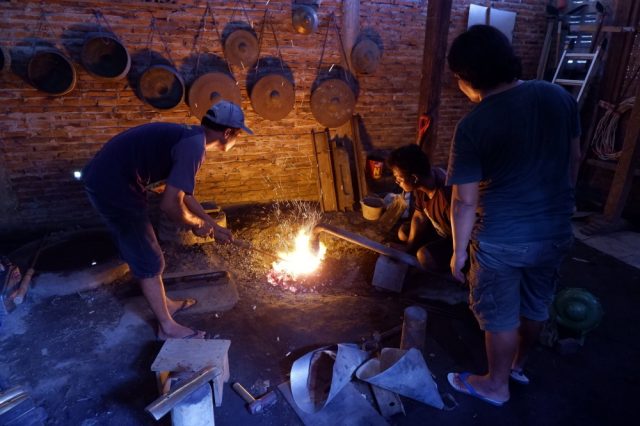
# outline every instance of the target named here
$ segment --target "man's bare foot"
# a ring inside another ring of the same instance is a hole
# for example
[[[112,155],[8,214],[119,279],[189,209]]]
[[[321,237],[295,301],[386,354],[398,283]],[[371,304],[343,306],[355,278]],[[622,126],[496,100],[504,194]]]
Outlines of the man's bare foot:
[[[169,312],[172,317],[179,312],[184,311],[192,307],[197,304],[197,300],[190,298],[185,299],[181,300],[174,300],[167,298],[167,308]]]
[[[479,398],[496,405],[500,405],[509,400],[510,396],[509,392],[508,383],[505,385],[498,388],[493,385],[487,380],[487,376],[472,375],[468,373],[460,373],[462,374],[453,373],[450,383],[457,390],[461,392],[466,393]]]
[[[189,328],[190,327],[183,326],[173,321],[173,324],[160,325],[158,332],[158,336],[157,336],[159,340],[165,340],[170,338],[183,339],[205,339],[206,332]]]

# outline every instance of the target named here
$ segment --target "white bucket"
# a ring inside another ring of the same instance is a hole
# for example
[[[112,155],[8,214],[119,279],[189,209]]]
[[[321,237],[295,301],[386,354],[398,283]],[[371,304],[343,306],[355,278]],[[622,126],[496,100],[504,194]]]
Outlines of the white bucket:
[[[382,213],[384,205],[384,200],[380,198],[376,197],[366,197],[360,201],[361,204],[363,217],[368,220],[375,221],[379,219]]]

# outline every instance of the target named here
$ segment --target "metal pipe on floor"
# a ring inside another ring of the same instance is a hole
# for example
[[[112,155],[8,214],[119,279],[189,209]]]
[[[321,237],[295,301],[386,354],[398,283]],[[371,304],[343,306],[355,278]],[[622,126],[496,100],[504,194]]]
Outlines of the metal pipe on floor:
[[[381,254],[415,267],[423,269],[416,257],[402,251],[382,244],[355,233],[338,228],[332,225],[319,223],[312,230],[312,236],[311,240],[312,248],[317,251],[319,244],[319,239],[320,233],[326,233],[353,243]]]

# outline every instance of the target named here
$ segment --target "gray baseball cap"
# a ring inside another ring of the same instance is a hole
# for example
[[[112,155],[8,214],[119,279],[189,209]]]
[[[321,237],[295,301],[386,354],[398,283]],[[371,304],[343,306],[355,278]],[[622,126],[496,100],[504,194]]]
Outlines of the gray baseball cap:
[[[220,125],[233,128],[239,128],[251,135],[254,135],[253,131],[246,126],[244,122],[244,114],[241,108],[237,105],[231,102],[225,100],[221,100],[213,105],[206,113],[205,116],[210,120]]]

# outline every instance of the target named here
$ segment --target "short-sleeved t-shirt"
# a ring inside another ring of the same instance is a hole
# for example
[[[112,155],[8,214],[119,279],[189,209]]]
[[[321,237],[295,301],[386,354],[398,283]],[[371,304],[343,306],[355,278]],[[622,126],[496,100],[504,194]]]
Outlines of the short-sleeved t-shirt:
[[[570,161],[571,139],[580,136],[580,126],[576,100],[562,87],[547,82],[535,80],[524,82],[510,89],[485,98],[466,116],[458,123],[450,153],[447,180],[449,185],[479,182],[478,216],[472,235],[473,239],[487,242],[502,243],[537,241],[563,237],[571,234],[570,221],[574,205],[573,189],[570,176]]]
[[[162,181],[191,195],[195,188],[195,176],[203,161],[205,154],[205,140],[203,127],[168,123],[150,123],[130,129],[110,139],[83,170],[83,181],[88,189],[102,198],[108,198],[113,205],[132,206],[144,205],[144,192],[148,185]]]
[[[431,199],[424,191],[413,191],[413,195],[415,202],[415,209],[426,215],[430,220],[437,233],[442,237],[447,238],[451,238],[452,234],[450,219],[451,186],[445,186],[446,172],[441,168],[434,168],[435,186],[435,191]]]

